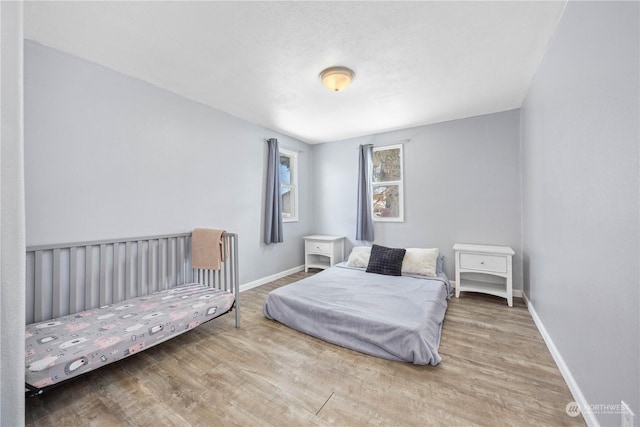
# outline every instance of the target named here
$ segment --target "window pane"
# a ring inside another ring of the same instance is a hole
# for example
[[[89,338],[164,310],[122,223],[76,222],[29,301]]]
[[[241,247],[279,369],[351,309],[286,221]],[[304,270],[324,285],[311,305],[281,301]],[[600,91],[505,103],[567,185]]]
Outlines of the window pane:
[[[291,218],[295,217],[295,204],[293,198],[295,195],[295,189],[285,187],[281,187],[282,214],[283,218]]]
[[[292,180],[291,159],[289,156],[280,155],[280,166],[279,170],[280,176],[280,180],[281,184],[291,184]]]
[[[401,180],[401,169],[400,148],[393,148],[395,149],[374,150],[373,155],[373,182],[397,181]]]
[[[373,209],[374,217],[381,218],[398,218],[400,215],[400,210],[399,185],[390,185],[386,186],[382,185],[377,185],[373,187]]]

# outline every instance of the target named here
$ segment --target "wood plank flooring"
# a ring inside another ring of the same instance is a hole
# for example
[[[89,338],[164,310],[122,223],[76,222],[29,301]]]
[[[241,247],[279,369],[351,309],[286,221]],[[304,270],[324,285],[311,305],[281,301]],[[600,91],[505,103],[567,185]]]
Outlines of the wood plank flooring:
[[[234,315],[226,315],[167,342],[74,380],[39,397],[26,399],[26,426],[228,426],[530,426],[585,426],[582,416],[572,418],[565,413],[565,406],[573,399],[522,301],[514,298],[514,308],[509,308],[504,299],[469,293],[451,299],[445,320],[440,348],[442,362],[437,366],[422,366],[390,361],[362,354],[315,339],[264,317],[261,307],[268,291],[313,274],[298,273],[241,294],[242,328],[235,329]]]

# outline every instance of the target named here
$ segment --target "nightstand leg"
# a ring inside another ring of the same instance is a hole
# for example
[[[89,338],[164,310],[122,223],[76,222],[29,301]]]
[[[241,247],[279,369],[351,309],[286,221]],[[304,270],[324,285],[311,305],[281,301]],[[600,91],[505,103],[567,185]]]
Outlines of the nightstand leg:
[[[512,257],[508,255],[507,261],[508,259],[507,266],[507,276],[506,280],[507,290],[507,295],[508,305],[509,307],[513,307],[513,295],[512,262]]]
[[[455,281],[456,287],[455,292],[456,298],[459,298],[460,294],[460,281],[459,260],[459,253],[456,253],[455,258]]]

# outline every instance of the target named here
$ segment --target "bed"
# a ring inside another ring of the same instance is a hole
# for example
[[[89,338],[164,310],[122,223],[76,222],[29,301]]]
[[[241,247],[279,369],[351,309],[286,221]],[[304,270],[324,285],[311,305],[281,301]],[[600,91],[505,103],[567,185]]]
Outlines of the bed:
[[[36,395],[67,380],[124,358],[161,343],[236,309],[236,327],[239,327],[239,289],[237,265],[237,234],[223,233],[221,249],[228,255],[218,270],[191,269],[191,233],[34,247],[27,250],[27,323],[25,337],[25,392],[27,396]]]
[[[267,318],[275,320],[301,332],[353,350],[391,360],[407,362],[419,365],[436,365],[442,360],[438,352],[442,325],[447,306],[447,301],[452,292],[448,278],[441,270],[431,276],[408,274],[397,276],[367,272],[365,267],[353,267],[346,263],[341,263],[312,276],[270,292],[264,303],[264,313]]]

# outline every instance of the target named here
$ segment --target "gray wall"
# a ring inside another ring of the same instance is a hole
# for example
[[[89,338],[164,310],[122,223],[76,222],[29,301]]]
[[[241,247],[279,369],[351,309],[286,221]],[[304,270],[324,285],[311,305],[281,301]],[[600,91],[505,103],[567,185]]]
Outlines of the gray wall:
[[[24,396],[22,391],[24,382],[24,342],[25,289],[22,285],[25,281],[24,181],[23,176],[22,96],[23,80],[23,48],[22,44],[23,32],[23,2],[0,2],[0,76],[0,109],[1,113],[0,132],[0,223],[1,227],[0,252],[0,426],[24,426]]]
[[[240,282],[245,283],[303,264],[302,236],[312,232],[313,220],[311,187],[312,153],[308,145],[100,66],[30,41],[25,41],[25,143],[26,239],[28,245],[183,232],[198,226],[221,228],[238,233],[240,238]],[[277,137],[281,144],[304,151],[299,155],[300,222],[284,224],[285,243],[267,246],[261,243],[266,151],[264,138]]]
[[[404,146],[405,221],[401,223],[375,223],[375,243],[400,247],[438,247],[445,255],[445,273],[454,278],[453,245],[457,242],[512,246],[516,253],[514,260],[514,288],[521,289],[520,221],[519,112],[516,110],[402,130],[314,146],[314,183],[316,232],[344,235],[349,239],[349,247],[363,242],[355,242],[358,151],[358,144],[372,143],[376,146],[392,144],[404,139],[411,139]]]
[[[637,419],[640,414],[639,291],[639,127],[639,6],[637,2],[569,2],[521,110],[523,170],[523,227],[525,290],[541,320],[589,404],[619,404],[622,399],[631,405]],[[620,425],[620,414],[596,416],[602,425]]]

